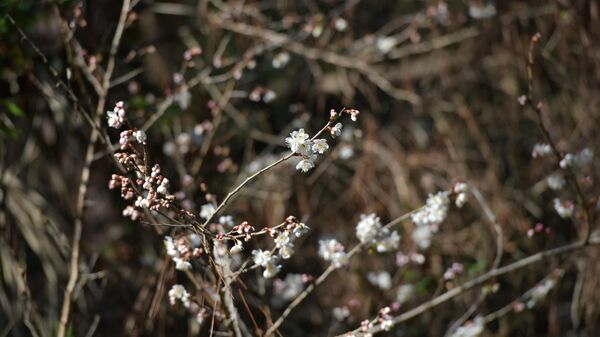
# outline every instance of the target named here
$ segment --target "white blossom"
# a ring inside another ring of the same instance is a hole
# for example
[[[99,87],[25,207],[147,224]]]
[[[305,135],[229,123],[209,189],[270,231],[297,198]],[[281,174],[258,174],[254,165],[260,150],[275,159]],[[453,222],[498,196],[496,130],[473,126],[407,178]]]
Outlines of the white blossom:
[[[120,102],[117,102],[113,110],[114,111],[109,111],[107,112],[108,122],[108,126],[110,127],[117,128],[117,129],[121,127],[125,121],[125,114],[124,105],[122,101],[118,101]]]
[[[458,208],[462,208],[466,203],[468,199],[468,194],[467,196],[468,189],[468,185],[465,183],[460,183],[454,184],[454,191],[457,195],[455,199],[455,204]]]
[[[313,152],[311,142],[308,140],[304,142],[299,144],[298,144],[297,148],[295,152],[296,153],[300,155],[306,159],[306,158],[310,157]]]
[[[293,245],[292,240],[290,237],[290,232],[288,231],[284,231],[279,234],[275,239],[276,248],[279,249],[279,253],[283,259],[289,259],[293,253]]]
[[[398,42],[396,38],[388,36],[385,36],[377,38],[376,44],[377,48],[381,53],[385,54],[389,52]]]
[[[230,250],[230,253],[233,255],[240,253],[243,249],[243,246],[241,242],[237,242]]]
[[[583,150],[576,154],[567,153],[560,162],[559,164],[561,168],[565,169],[569,167],[574,167],[579,168],[584,166],[590,163],[593,159],[594,154],[592,150],[588,148],[583,149]]]
[[[348,26],[348,22],[343,18],[339,17],[334,20],[334,26],[337,31],[342,32],[346,30]]]
[[[409,300],[414,294],[415,289],[413,285],[409,284],[404,284],[406,285],[402,285],[397,289],[396,294],[396,301],[400,304],[402,304]]]
[[[214,213],[216,211],[216,207],[212,203],[208,203],[201,206],[201,209],[199,214],[201,218],[205,219],[209,219]]]
[[[329,147],[325,139],[317,139],[313,141],[312,148],[313,153],[317,153],[322,154],[329,149]]]
[[[381,236],[377,241],[375,245],[377,252],[382,253],[389,252],[398,249],[399,243],[401,238],[397,231],[392,231],[390,235],[388,230],[384,230]]]
[[[532,308],[537,303],[545,298],[553,287],[555,286],[556,282],[553,278],[549,278],[537,285],[535,287],[532,291],[530,298],[527,302],[527,307]]]
[[[569,201],[565,202],[561,202],[561,200],[557,198],[556,197],[553,201],[554,207],[556,211],[562,219],[563,218],[569,218],[573,215],[574,209],[574,205],[573,203]]]
[[[163,241],[168,255],[172,257],[176,257],[179,255],[177,249],[175,248],[175,244],[172,237],[166,235]]]
[[[546,156],[552,153],[552,147],[548,144],[538,144],[540,143],[533,145],[532,156],[533,158],[542,157]]]
[[[307,233],[310,228],[305,224],[303,223],[297,223],[294,227],[292,231],[292,233],[295,237],[299,237]]]
[[[314,161],[314,157],[307,157],[309,158],[304,158],[296,165],[296,169],[301,171],[305,173],[312,169],[315,166]]]
[[[546,178],[546,182],[547,182],[549,188],[553,190],[559,190],[563,188],[565,186],[566,182],[564,178],[559,174],[552,174]]]
[[[306,143],[309,138],[309,135],[305,133],[304,129],[300,129],[296,131],[291,132],[290,137],[286,137],[285,141],[288,146],[291,150],[293,152],[298,153],[299,146]]]
[[[342,125],[341,123],[337,123],[334,127],[331,128],[330,132],[332,137],[334,138],[341,135],[342,131]]]
[[[381,229],[381,225],[380,218],[376,216],[376,214],[372,213],[367,215],[363,214],[360,215],[360,219],[356,227],[356,233],[357,237],[361,243],[365,243],[370,242],[375,239]]]
[[[179,257],[173,257],[173,260],[176,264],[176,269],[182,271],[192,270],[192,266],[190,262],[186,261]]]
[[[273,58],[272,63],[273,68],[278,69],[282,68],[289,62],[290,58],[290,57],[289,53],[285,52],[280,52],[282,53],[279,53]]]
[[[462,193],[458,194],[455,200],[455,204],[458,208],[462,208],[466,203],[468,199],[467,194],[465,193]]]
[[[171,305],[175,305],[176,301],[180,300],[187,309],[191,304],[190,299],[190,295],[183,286],[179,284],[174,284],[171,288],[168,293],[169,298]]]
[[[147,137],[146,133],[142,130],[138,130],[133,133],[134,137],[138,143],[142,144],[146,144]]]
[[[294,253],[293,244],[290,243],[290,244],[284,246],[280,248],[279,249],[279,255],[284,259],[289,259],[293,254]]]
[[[182,110],[186,110],[189,106],[191,101],[192,96],[190,92],[187,87],[183,87],[182,89],[177,92],[174,96],[174,100],[179,106]]]
[[[276,99],[277,98],[277,94],[272,90],[268,90],[263,94],[262,98],[263,102],[268,103],[269,103]]]
[[[417,226],[413,231],[411,236],[413,241],[418,247],[422,249],[426,249],[430,247],[433,234],[432,229],[428,226]]]
[[[389,290],[392,286],[392,279],[391,274],[385,271],[380,271],[382,272],[370,272],[367,274],[367,278],[370,283],[375,286],[383,290]]]
[[[347,306],[344,306],[340,307],[334,307],[332,311],[332,314],[335,319],[339,321],[343,321],[344,320],[350,316],[350,311],[348,307]]]
[[[334,239],[327,240],[323,240],[319,241],[319,254],[324,260],[329,261],[337,268],[338,268],[346,264],[348,260],[346,253],[344,251],[344,246]]]
[[[354,150],[352,146],[353,145],[346,144],[342,144],[342,145],[338,147],[338,154],[340,159],[345,160],[350,159],[354,154]]]
[[[278,262],[274,259],[270,259],[267,263],[263,272],[263,277],[267,278],[271,278],[275,276],[281,269],[281,266],[276,264]]]
[[[219,221],[218,222],[222,225],[228,227],[233,227],[235,224],[233,217],[229,215],[224,215],[219,217]]]
[[[434,195],[429,195],[425,205],[422,209],[415,213],[411,217],[412,221],[418,226],[437,226],[442,223],[445,219],[447,215],[449,200],[448,196],[449,192],[445,191],[441,191]]]
[[[271,259],[272,259],[272,255],[270,251],[266,251],[258,249],[259,250],[254,250],[252,251],[253,259],[254,263],[259,266],[266,267]]]

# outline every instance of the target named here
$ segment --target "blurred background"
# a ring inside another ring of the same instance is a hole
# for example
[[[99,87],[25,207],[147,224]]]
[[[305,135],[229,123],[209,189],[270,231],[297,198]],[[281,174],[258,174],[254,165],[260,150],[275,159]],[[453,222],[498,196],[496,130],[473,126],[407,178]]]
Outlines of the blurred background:
[[[544,102],[543,119],[559,151],[574,153],[600,145],[600,6],[596,1],[576,0],[538,1],[380,1],[376,0],[228,1],[168,1],[132,0],[103,112],[124,100],[131,124],[147,130],[150,160],[160,164],[183,207],[196,213],[205,201],[201,183],[220,200],[242,179],[284,154],[286,135],[301,126],[312,135],[326,123],[330,109],[355,108],[362,111],[356,124],[346,120],[342,136],[330,143],[330,151],[308,175],[295,171],[293,162],[276,168],[245,188],[226,210],[239,222],[247,221],[258,228],[279,224],[290,214],[302,219],[312,230],[296,244],[296,255],[285,263],[280,279],[290,272],[318,276],[328,265],[317,255],[319,239],[335,237],[349,248],[356,242],[355,227],[361,213],[377,212],[384,223],[422,205],[429,194],[450,188],[454,182],[465,181],[480,192],[483,203],[472,198],[464,208],[451,210],[430,248],[422,252],[410,239],[414,225],[407,221],[400,228],[402,254],[361,254],[329,278],[286,321],[280,331],[283,336],[328,336],[353,329],[395,300],[401,312],[490,269],[496,255],[496,222],[502,229],[503,264],[576,240],[583,227],[580,215],[563,220],[553,208],[552,199],[576,200],[572,189],[552,190],[546,178],[560,169],[554,157],[532,158],[533,145],[545,142],[533,110],[519,104],[518,97],[527,93],[527,54],[532,35],[540,31],[542,38],[534,53],[533,95]],[[96,112],[97,96],[89,77],[101,79],[122,5],[121,1],[30,1],[2,0],[0,24],[0,336],[54,336],[67,281],[79,178],[91,129],[81,110]],[[108,180],[117,170],[103,142],[96,143],[83,222],[80,263],[81,277],[76,286],[68,335],[184,336],[208,335],[207,329],[191,323],[185,311],[169,307],[167,292],[171,284],[185,281],[168,263],[160,236],[169,230],[130,221],[120,214],[125,205],[117,192],[108,190]],[[477,303],[473,316],[488,314],[508,304],[549,275],[560,275],[548,295],[530,308],[505,314],[487,325],[483,336],[594,336],[600,334],[599,250],[593,247],[577,254],[551,259],[491,281],[499,290],[487,297],[474,290],[385,333],[391,336],[443,336],[451,324]],[[261,282],[257,272],[244,277],[244,293],[260,326],[279,316],[286,303],[272,283]],[[591,165],[579,176],[586,198],[598,201],[598,166]],[[451,282],[442,275],[454,262],[464,265],[465,271]],[[398,288],[409,283],[414,291],[406,301],[398,301]],[[402,264],[403,255],[422,253],[426,262]],[[267,237],[251,246],[266,247],[272,243]],[[373,281],[382,273],[389,275],[389,283]],[[78,98],[74,102],[59,80]],[[119,132],[107,130],[114,143]],[[528,235],[539,222],[543,229]],[[245,310],[241,310],[244,320],[251,321]]]

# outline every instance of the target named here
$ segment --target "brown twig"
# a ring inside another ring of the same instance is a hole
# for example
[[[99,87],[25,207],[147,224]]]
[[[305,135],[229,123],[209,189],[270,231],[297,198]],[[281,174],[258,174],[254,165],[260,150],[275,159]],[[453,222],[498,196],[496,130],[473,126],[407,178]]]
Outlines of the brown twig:
[[[85,201],[90,175],[90,167],[94,157],[94,146],[99,137],[100,133],[96,128],[92,128],[83,166],[80,178],[76,207],[76,215],[71,254],[69,279],[64,293],[60,319],[57,331],[57,337],[64,337],[66,332],[68,322],[71,310],[72,297],[79,275],[79,266],[80,244],[82,233],[82,225],[85,208]],[[103,78],[101,92],[98,98],[96,113],[94,117],[94,124],[99,124],[100,116],[104,109],[111,78],[114,69],[116,53],[121,40],[130,6],[130,0],[124,0],[122,4],[121,12],[115,33],[112,40],[110,52],[106,71]]]

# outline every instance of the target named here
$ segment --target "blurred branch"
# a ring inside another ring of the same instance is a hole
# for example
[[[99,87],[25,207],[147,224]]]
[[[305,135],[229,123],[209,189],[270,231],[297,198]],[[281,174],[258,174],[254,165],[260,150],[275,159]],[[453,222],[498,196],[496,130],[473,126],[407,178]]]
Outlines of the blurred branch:
[[[222,18],[218,15],[212,15],[211,22],[224,29],[232,31],[242,35],[268,41],[275,46],[279,46],[292,52],[311,60],[318,60],[341,67],[356,70],[367,78],[374,84],[389,95],[399,100],[408,102],[414,105],[419,105],[421,101],[420,97],[414,92],[397,88],[390,83],[379,71],[375,70],[374,66],[360,59],[344,56],[331,51],[306,46],[301,43],[291,40],[285,35],[276,32],[242,23],[231,22]]]

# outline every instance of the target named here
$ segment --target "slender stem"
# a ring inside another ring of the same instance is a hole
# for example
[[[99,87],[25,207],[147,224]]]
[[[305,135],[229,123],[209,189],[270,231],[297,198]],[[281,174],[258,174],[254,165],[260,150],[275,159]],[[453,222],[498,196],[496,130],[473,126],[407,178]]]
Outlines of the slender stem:
[[[206,227],[216,216],[219,212],[223,210],[232,197],[236,195],[242,188],[254,180],[261,175],[266,172],[294,156],[295,154],[294,152],[290,152],[290,153],[282,157],[276,161],[248,177],[240,184],[228,193],[226,197],[223,200],[217,207],[213,213],[209,216],[203,224],[202,227]],[[338,119],[334,117],[309,140],[314,140],[322,134],[329,127]],[[340,116],[345,109],[342,109],[339,114]]]

